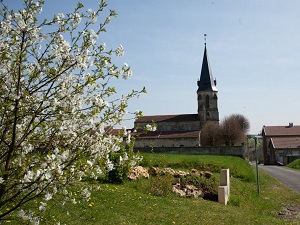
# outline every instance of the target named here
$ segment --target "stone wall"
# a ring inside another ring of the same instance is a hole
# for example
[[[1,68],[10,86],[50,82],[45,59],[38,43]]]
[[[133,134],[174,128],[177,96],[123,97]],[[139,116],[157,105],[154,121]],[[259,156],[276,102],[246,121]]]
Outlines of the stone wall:
[[[154,148],[148,147],[135,147],[134,150],[137,151],[148,153],[160,153],[179,154],[183,154],[204,155],[217,155],[236,156],[244,158],[245,158],[245,152],[243,146],[218,146],[214,147],[152,147]]]

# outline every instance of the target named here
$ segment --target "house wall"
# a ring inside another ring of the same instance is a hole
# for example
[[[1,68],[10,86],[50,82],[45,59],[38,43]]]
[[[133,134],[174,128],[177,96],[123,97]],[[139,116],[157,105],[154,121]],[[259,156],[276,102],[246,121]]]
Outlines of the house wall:
[[[263,140],[263,145],[264,163],[266,165],[275,165],[277,162],[277,156],[275,150],[275,149],[269,147],[269,145],[271,138],[282,137],[300,137],[299,135],[291,135],[287,136],[283,135],[278,135],[266,136],[263,130],[262,134]]]
[[[297,158],[300,158],[300,149],[283,149],[279,150],[275,150],[275,154],[276,162],[277,162],[283,165],[287,165],[288,164],[292,161]]]

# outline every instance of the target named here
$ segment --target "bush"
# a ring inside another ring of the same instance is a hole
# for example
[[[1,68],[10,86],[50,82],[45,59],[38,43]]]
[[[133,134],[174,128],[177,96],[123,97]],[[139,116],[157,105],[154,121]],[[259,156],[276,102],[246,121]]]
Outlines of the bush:
[[[213,176],[209,178],[204,177],[206,176],[192,175],[188,175],[180,179],[180,183],[184,185],[193,185],[202,189],[205,193],[209,193],[217,196],[218,192],[219,181],[217,181],[216,177]]]
[[[297,169],[300,170],[300,159],[297,159],[291,162],[291,163],[287,165],[289,168]]]
[[[164,196],[164,197],[169,195],[172,193],[173,185],[172,187],[172,182],[174,179],[175,178],[171,175],[169,174],[165,174],[163,175],[155,176],[151,176],[149,180],[150,184],[150,189],[149,187],[151,194],[152,194],[156,196]]]
[[[108,171],[107,176],[108,181],[112,183],[123,183],[125,179],[127,179],[128,176],[131,168],[135,163],[135,158],[133,158],[133,153],[134,139],[132,138],[130,142],[126,145],[122,145],[119,151],[117,152],[111,152],[109,155],[109,160],[113,162],[114,166],[113,170]]]

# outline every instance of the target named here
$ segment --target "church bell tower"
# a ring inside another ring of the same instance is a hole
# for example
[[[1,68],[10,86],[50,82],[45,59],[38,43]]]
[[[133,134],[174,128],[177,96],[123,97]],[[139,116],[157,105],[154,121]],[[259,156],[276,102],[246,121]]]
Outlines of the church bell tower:
[[[201,71],[200,78],[197,83],[198,87],[197,93],[198,99],[198,115],[200,122],[200,127],[202,128],[206,122],[210,121],[214,123],[219,123],[218,100],[218,91],[216,87],[216,80],[213,79],[213,76],[210,67],[207,55],[206,41],[205,46],[203,59]]]

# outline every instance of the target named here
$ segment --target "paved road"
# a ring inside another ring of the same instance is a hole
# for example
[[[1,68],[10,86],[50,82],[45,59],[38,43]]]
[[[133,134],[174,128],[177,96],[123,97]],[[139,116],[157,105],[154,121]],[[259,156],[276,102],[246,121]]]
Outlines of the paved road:
[[[298,171],[292,170],[282,166],[276,166],[270,165],[266,166],[262,165],[259,165],[259,169],[260,169],[266,172],[286,185],[297,192],[300,193],[300,171]]]

